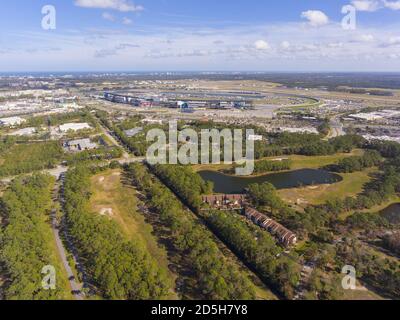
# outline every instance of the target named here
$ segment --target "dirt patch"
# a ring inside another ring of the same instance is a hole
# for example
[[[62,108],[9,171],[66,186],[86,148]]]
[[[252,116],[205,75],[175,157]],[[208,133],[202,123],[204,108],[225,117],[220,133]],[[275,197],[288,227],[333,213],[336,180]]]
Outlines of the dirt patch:
[[[100,215],[105,216],[113,217],[114,216],[113,209],[111,208],[102,208],[100,211]]]

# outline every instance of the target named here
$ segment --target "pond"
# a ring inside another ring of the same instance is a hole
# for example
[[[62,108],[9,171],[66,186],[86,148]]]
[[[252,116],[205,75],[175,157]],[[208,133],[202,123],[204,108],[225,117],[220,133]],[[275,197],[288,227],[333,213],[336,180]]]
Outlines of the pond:
[[[246,177],[226,175],[220,172],[214,171],[200,171],[199,174],[205,181],[210,181],[214,183],[214,192],[229,194],[243,193],[246,188],[251,184],[268,182],[274,185],[277,189],[298,188],[296,187],[336,183],[342,181],[342,176],[324,170],[316,169],[304,169],[293,171],[276,173],[253,177]]]
[[[391,224],[400,224],[400,203],[395,203],[397,204],[393,204],[381,211],[381,215],[387,219]]]

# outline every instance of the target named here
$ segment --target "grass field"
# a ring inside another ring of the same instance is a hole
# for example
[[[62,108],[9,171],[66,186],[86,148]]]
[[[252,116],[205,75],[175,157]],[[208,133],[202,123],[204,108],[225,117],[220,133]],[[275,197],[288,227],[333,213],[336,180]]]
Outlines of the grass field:
[[[159,247],[155,238],[152,233],[153,231],[152,226],[146,223],[144,218],[137,210],[138,201],[135,188],[123,184],[122,173],[119,169],[107,171],[91,177],[92,196],[90,200],[90,207],[94,213],[106,216],[117,222],[126,236],[140,245],[157,261],[159,265],[169,276],[174,283],[177,276],[168,269],[169,263],[166,251]],[[172,292],[168,299],[176,299],[177,295]]]
[[[300,207],[312,204],[321,204],[334,199],[342,199],[348,196],[355,196],[363,191],[364,185],[370,181],[373,173],[377,172],[376,167],[365,171],[346,174],[341,174],[343,181],[330,185],[322,185],[278,190],[280,195],[287,203],[299,205]],[[356,149],[351,153],[343,153],[325,156],[306,156],[294,155],[279,157],[269,157],[264,160],[272,160],[280,158],[286,158],[292,160],[292,165],[291,170],[298,170],[308,168],[315,169],[324,167],[336,163],[342,159],[353,156],[358,156],[362,155],[364,151],[360,149]],[[197,171],[206,170],[214,170],[216,171],[230,168],[233,166],[224,164],[216,165],[196,165],[192,167]]]
[[[340,153],[332,155],[324,156],[308,156],[292,155],[283,158],[289,158],[292,162],[292,169],[294,170],[308,168],[319,168],[336,163],[341,160],[348,157],[354,156],[358,156],[363,155],[364,151],[360,149],[356,149],[351,153]],[[278,157],[265,158],[268,159],[275,159]]]
[[[340,182],[329,185],[321,185],[290,189],[283,189],[278,191],[283,200],[289,203],[304,206],[311,204],[315,205],[322,204],[330,200],[339,199],[343,199],[349,196],[355,196],[363,191],[365,184],[371,181],[371,175],[377,171],[376,167],[365,171],[345,174],[339,174],[344,179]]]
[[[332,155],[324,156],[308,156],[294,155],[275,157],[268,157],[261,159],[264,160],[289,159],[290,159],[292,163],[291,170],[296,170],[308,168],[314,169],[316,168],[320,168],[336,163],[341,160],[348,157],[354,156],[358,156],[363,155],[364,151],[360,149],[356,149],[350,153],[340,153]],[[201,165],[194,165],[193,168],[195,171],[210,170],[218,171],[219,170],[224,170],[232,168],[232,165],[228,164],[208,164],[204,165],[200,164]]]
[[[58,142],[41,142],[37,143],[17,144],[13,146],[2,155],[0,159],[0,176],[10,176],[50,168],[56,164],[60,160],[63,155],[63,150]]]

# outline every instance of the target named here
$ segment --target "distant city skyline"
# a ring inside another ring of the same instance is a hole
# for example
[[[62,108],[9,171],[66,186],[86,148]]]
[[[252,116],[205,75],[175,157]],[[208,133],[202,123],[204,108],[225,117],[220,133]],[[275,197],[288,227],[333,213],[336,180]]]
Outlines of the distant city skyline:
[[[312,0],[298,1],[287,0],[277,1],[241,0],[229,1],[139,0],[135,2],[128,0],[39,0],[29,1],[18,0],[2,4],[0,24],[0,72],[57,72],[92,72],[113,71],[117,72],[164,71],[225,71],[344,72],[369,71],[400,72],[400,0],[343,0],[321,1]],[[43,30],[42,25],[42,7],[52,5],[56,10],[56,30]],[[351,30],[343,29],[342,20],[347,14],[342,12],[342,7],[350,5],[356,9],[356,28]]]

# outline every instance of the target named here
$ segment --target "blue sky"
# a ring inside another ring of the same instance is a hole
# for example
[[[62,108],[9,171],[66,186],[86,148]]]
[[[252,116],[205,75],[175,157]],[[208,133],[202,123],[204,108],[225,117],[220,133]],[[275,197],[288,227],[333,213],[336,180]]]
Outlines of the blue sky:
[[[15,0],[2,3],[0,14],[0,71],[133,71],[174,70],[313,71],[400,71],[400,0],[263,0],[138,0],[134,2],[129,0]],[[49,4],[56,8],[56,30],[42,30],[42,7]],[[344,5],[351,5],[356,11],[356,27],[353,31],[344,29],[341,23],[344,16],[341,11]]]

